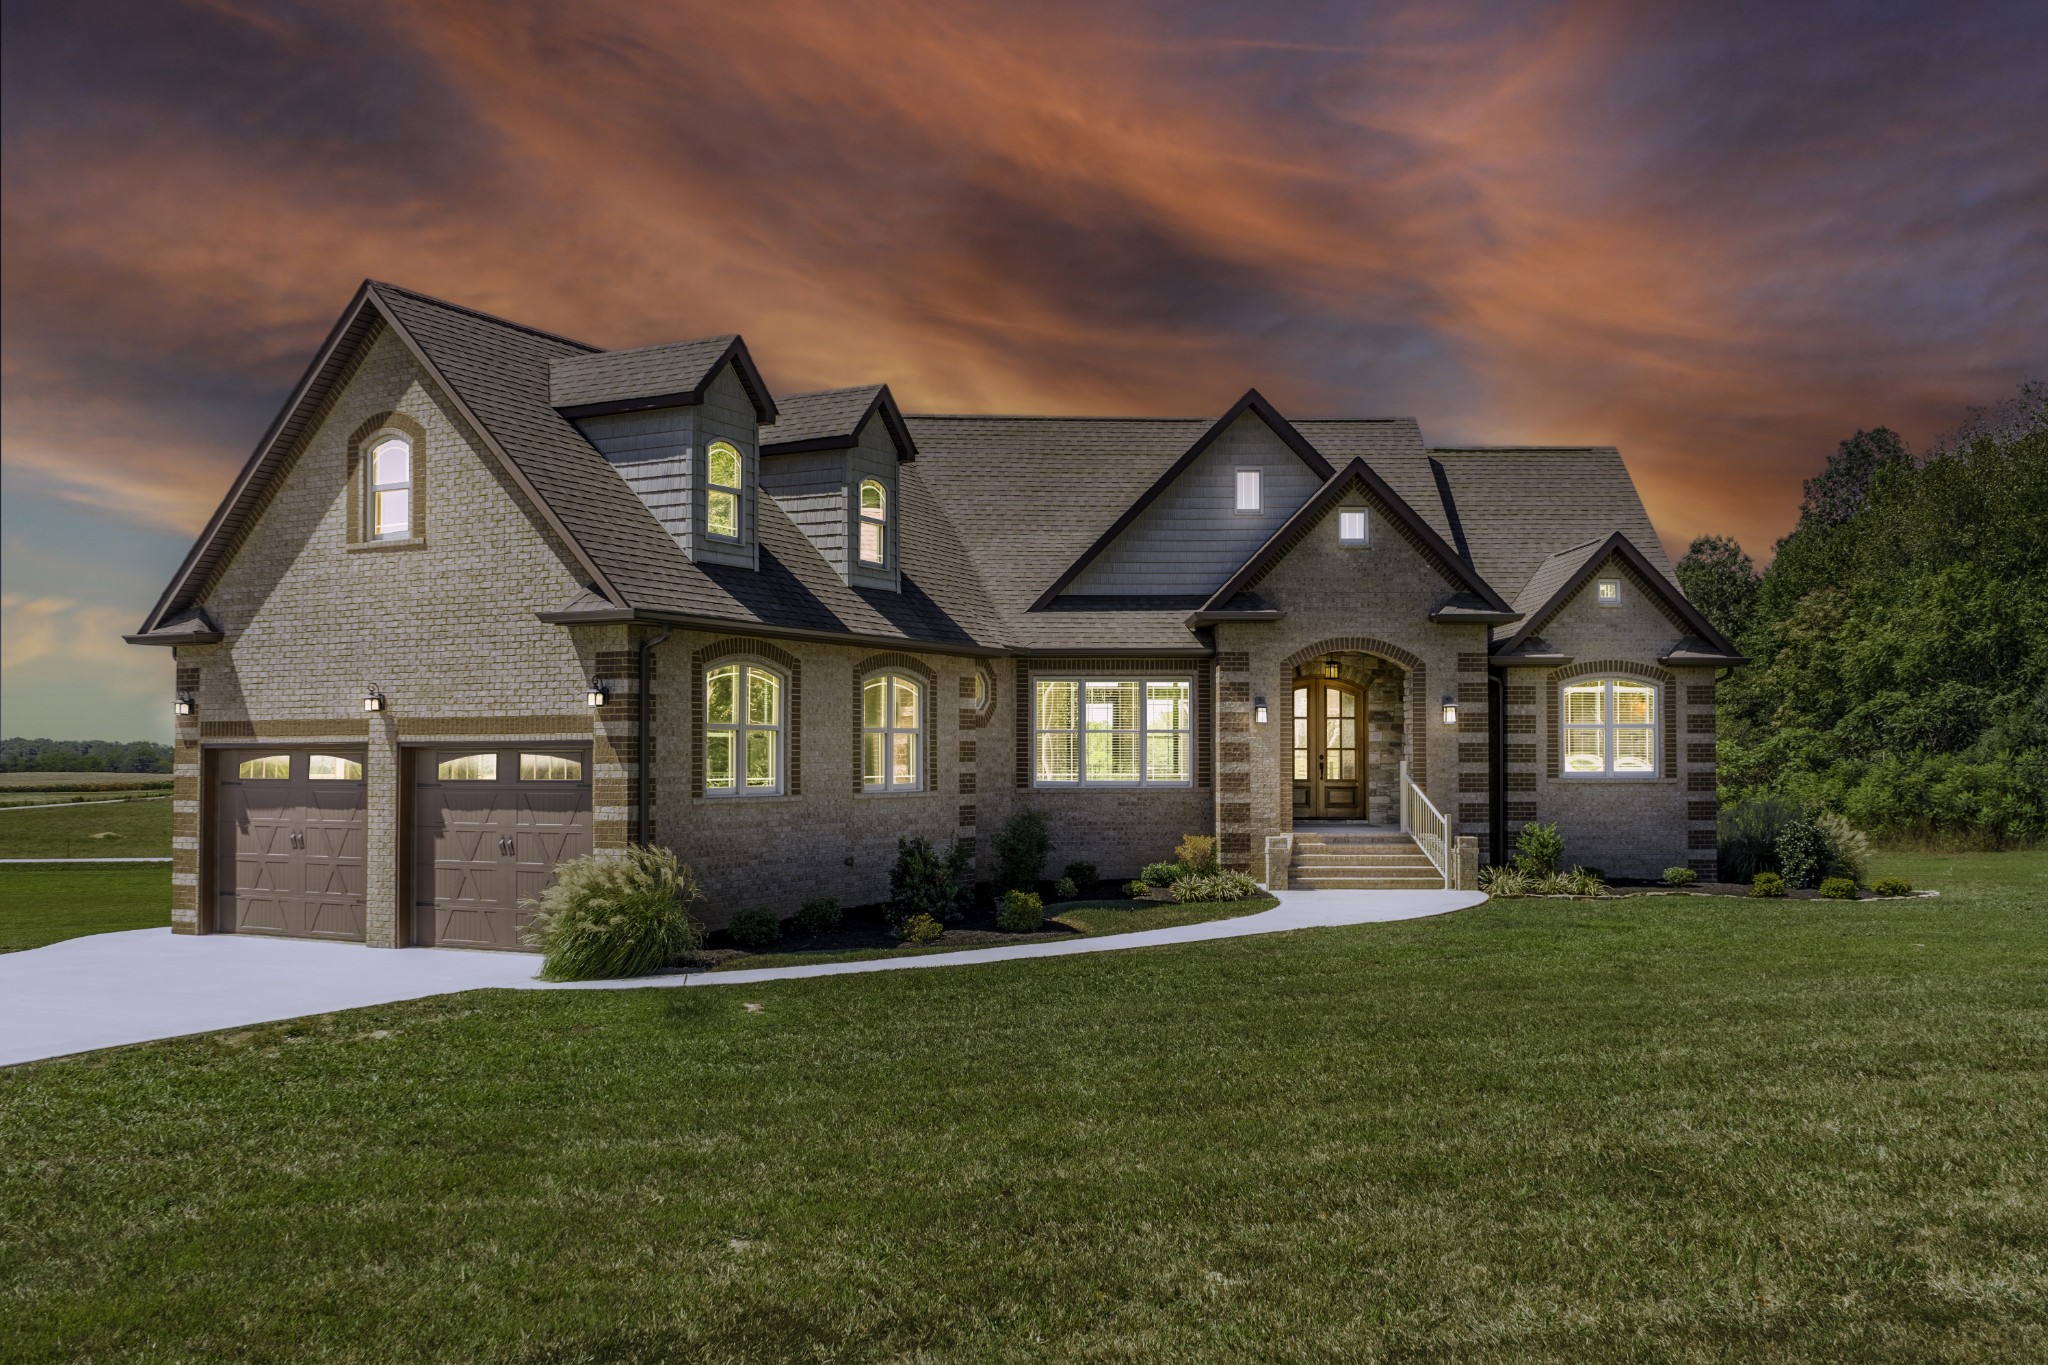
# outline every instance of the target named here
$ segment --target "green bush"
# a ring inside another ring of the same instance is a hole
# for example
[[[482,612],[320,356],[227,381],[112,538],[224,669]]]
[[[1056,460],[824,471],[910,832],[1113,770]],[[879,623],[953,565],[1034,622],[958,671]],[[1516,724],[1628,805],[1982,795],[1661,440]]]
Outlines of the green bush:
[[[1604,877],[1597,868],[1575,867],[1570,873],[1562,875],[1557,879],[1562,885],[1564,894],[1589,897],[1603,894],[1607,888]]]
[[[1878,880],[1873,887],[1874,893],[1879,896],[1892,897],[1905,896],[1911,893],[1913,888],[1907,879],[1895,877],[1887,877]]]
[[[1053,893],[1055,901],[1071,901],[1079,898],[1080,890],[1075,880],[1071,877],[1062,877],[1054,886]]]
[[[1019,933],[1035,932],[1041,928],[1044,921],[1043,904],[1040,896],[1034,893],[1012,889],[1004,895],[998,907],[996,918],[997,927],[1004,932]]]
[[[525,905],[536,913],[521,936],[544,954],[540,978],[551,981],[601,980],[640,975],[655,971],[701,945],[704,931],[691,912],[702,898],[690,869],[666,849],[635,845],[623,851],[587,855],[558,865],[553,884]]]
[[[996,839],[995,889],[999,893],[1014,889],[1034,890],[1040,878],[1051,846],[1048,824],[1044,815],[1032,808],[1018,810],[1005,824]]]
[[[839,928],[843,919],[842,909],[836,899],[828,897],[818,897],[804,902],[790,923],[797,933],[808,935],[815,935],[830,932]]]
[[[1196,874],[1193,869],[1177,862],[1162,862],[1147,865],[1142,869],[1138,880],[1150,886],[1167,887],[1182,879]]]
[[[898,840],[899,854],[890,874],[891,899],[887,910],[891,922],[898,925],[921,914],[943,923],[961,916],[968,893],[969,852],[957,839],[943,858],[923,836]]]
[[[1250,875],[1240,872],[1222,872],[1209,875],[1193,875],[1185,876],[1171,884],[1172,899],[1177,903],[1232,902],[1251,898],[1259,894],[1258,884]]]
[[[1517,867],[1510,865],[1490,865],[1480,870],[1479,877],[1480,889],[1492,895],[1507,898],[1525,896],[1531,893],[1531,879]]]
[[[1831,876],[1845,877],[1860,885],[1868,880],[1870,849],[1868,838],[1835,812],[1823,811],[1815,817],[1815,822],[1827,847],[1827,873]]]
[[[1079,887],[1085,887],[1097,879],[1097,869],[1095,864],[1085,861],[1075,861],[1067,864],[1064,870],[1064,877],[1072,881]]]
[[[1515,861],[1517,868],[1527,875],[1537,877],[1555,874],[1564,852],[1564,844],[1555,824],[1532,823],[1522,826],[1515,845]]]
[[[1845,900],[1853,900],[1857,898],[1858,890],[1857,883],[1852,879],[1845,877],[1829,877],[1822,880],[1819,887],[1819,894],[1825,898]]]
[[[1195,875],[1212,875],[1220,870],[1217,847],[1217,839],[1213,836],[1190,834],[1184,836],[1175,850],[1175,861]]]
[[[1830,852],[1825,834],[1814,819],[1803,816],[1789,822],[1780,830],[1776,844],[1779,872],[1789,886],[1812,888],[1826,875]]]
[[[777,943],[782,937],[782,925],[773,913],[764,908],[752,908],[738,911],[727,926],[727,935],[736,946],[749,949],[763,948]]]
[[[1141,879],[1135,879],[1126,883],[1123,888],[1126,895],[1132,899],[1142,898],[1149,889],[1148,883]]]
[[[1763,872],[1757,874],[1753,880],[1748,894],[1749,898],[1783,898],[1786,891],[1786,885],[1782,876],[1773,872]]]
[[[1797,807],[1773,797],[1740,802],[1722,812],[1719,821],[1718,848],[1718,876],[1723,882],[1749,883],[1759,872],[1779,872],[1776,845],[1781,829],[1801,814]]]
[[[899,926],[898,933],[904,941],[914,944],[926,944],[938,940],[944,932],[944,926],[931,915],[919,913],[906,918]]]
[[[1698,876],[1696,871],[1688,867],[1680,866],[1671,866],[1663,871],[1662,880],[1665,885],[1675,887],[1691,886],[1697,882]]]

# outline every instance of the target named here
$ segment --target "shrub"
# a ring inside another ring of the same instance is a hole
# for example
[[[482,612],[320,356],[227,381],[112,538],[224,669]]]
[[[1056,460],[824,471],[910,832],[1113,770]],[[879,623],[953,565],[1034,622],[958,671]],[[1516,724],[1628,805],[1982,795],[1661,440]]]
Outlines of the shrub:
[[[1819,887],[1819,894],[1825,898],[1847,900],[1857,899],[1858,888],[1855,880],[1845,877],[1829,877],[1822,880]]]
[[[1779,872],[1776,845],[1781,828],[1799,815],[1797,808],[1779,800],[1766,798],[1744,801],[1722,812],[1719,820],[1718,875],[1722,881],[1739,883],[1752,881],[1759,872]]]
[[[1482,869],[1479,876],[1480,888],[1492,895],[1507,898],[1525,896],[1531,892],[1531,879],[1513,865],[1494,865]]]
[[[1071,901],[1079,898],[1080,890],[1074,878],[1067,876],[1060,879],[1054,886],[1053,894],[1056,901]]]
[[[944,932],[943,925],[931,915],[921,913],[912,915],[902,921],[897,931],[904,941],[914,944],[926,944],[938,940]]]
[[[1859,885],[1867,881],[1870,849],[1868,838],[1841,816],[1832,812],[1823,812],[1814,819],[1828,849],[1826,870],[1830,876],[1846,877]]]
[[[779,941],[782,936],[781,922],[766,908],[753,908],[737,912],[727,927],[727,933],[733,943],[740,947],[749,949],[767,947]]]
[[[1574,872],[1584,872],[1601,882],[1604,888],[1606,880],[1606,875],[1603,869],[1593,866],[1586,866],[1582,867],[1575,867]]]
[[[1876,895],[1889,897],[1904,896],[1911,893],[1913,887],[1905,878],[1887,877],[1878,880],[1872,889]]]
[[[1177,862],[1161,862],[1147,865],[1142,869],[1138,880],[1150,886],[1165,887],[1194,874],[1193,870]]]
[[[1780,831],[1775,845],[1780,874],[1788,885],[1799,887],[1814,887],[1826,873],[1829,859],[1829,850],[1826,838],[1816,821],[1809,817],[1802,816],[1786,823]]]
[[[924,836],[898,840],[899,854],[890,874],[891,897],[888,913],[891,922],[899,925],[916,915],[925,915],[939,921],[958,918],[967,894],[968,851],[957,839],[942,858]]]
[[[1002,897],[996,916],[997,927],[1004,932],[1019,933],[1035,932],[1042,927],[1044,919],[1042,899],[1037,894],[1020,890],[1011,890]]]
[[[1046,818],[1038,811],[1028,808],[1017,811],[1005,824],[996,839],[995,889],[999,893],[1013,889],[1034,889],[1040,877],[1050,848],[1050,837]]]
[[[1570,874],[1565,874],[1557,879],[1562,885],[1564,894],[1587,897],[1600,895],[1607,890],[1605,879],[1596,868],[1575,867]]]
[[[1691,886],[1697,882],[1698,874],[1693,868],[1682,866],[1673,866],[1665,869],[1662,874],[1662,880],[1665,885],[1675,887]]]
[[[558,865],[554,882],[538,898],[524,903],[536,913],[521,937],[544,953],[541,979],[556,981],[610,979],[644,974],[660,968],[701,945],[704,931],[691,912],[702,898],[690,869],[666,849],[634,845],[619,853],[590,854]]]
[[[1185,876],[1171,884],[1172,900],[1182,904],[1202,902],[1232,902],[1251,898],[1259,894],[1258,884],[1250,875],[1240,872],[1222,872],[1214,874]]]
[[[1126,883],[1123,888],[1126,895],[1131,898],[1135,899],[1143,897],[1150,888],[1143,879],[1135,879]]]
[[[1782,876],[1773,872],[1763,872],[1757,874],[1753,880],[1748,894],[1749,898],[1781,898],[1785,896],[1786,885]]]
[[[801,934],[812,935],[830,932],[839,928],[843,918],[842,910],[837,900],[829,897],[819,897],[805,901],[791,922],[794,929]]]
[[[1083,861],[1075,861],[1067,864],[1064,870],[1065,878],[1075,883],[1077,887],[1085,887],[1097,879],[1097,869],[1094,863]]]
[[[1554,874],[1563,855],[1564,843],[1554,823],[1546,825],[1533,822],[1522,827],[1516,841],[1515,858],[1516,867],[1528,876],[1537,877]]]
[[[1190,834],[1183,837],[1175,850],[1175,861],[1195,875],[1210,875],[1219,871],[1216,837]]]

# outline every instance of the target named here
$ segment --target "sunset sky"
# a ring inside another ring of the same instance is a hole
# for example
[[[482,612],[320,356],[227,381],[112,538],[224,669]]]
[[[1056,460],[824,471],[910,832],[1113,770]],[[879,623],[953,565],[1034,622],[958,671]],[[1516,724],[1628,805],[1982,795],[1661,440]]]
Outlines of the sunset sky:
[[[1231,4],[952,3],[242,3],[238,0],[7,1],[4,11],[4,733],[168,739],[170,652],[124,645],[360,279],[374,276],[611,347],[740,330],[777,391],[887,380],[907,410],[1215,414],[1254,384],[1290,416],[1414,415],[1432,443],[1617,443],[1671,552],[1702,531],[1731,532],[1762,558],[1795,519],[1800,484],[1855,427],[1890,424],[1918,448],[2048,368],[2048,5],[2028,3]]]

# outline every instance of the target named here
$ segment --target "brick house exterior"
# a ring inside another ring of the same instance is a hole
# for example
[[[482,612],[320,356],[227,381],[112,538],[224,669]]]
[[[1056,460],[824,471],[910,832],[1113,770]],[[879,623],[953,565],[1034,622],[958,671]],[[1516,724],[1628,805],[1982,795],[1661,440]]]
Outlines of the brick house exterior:
[[[1311,818],[1395,822],[1405,780],[1492,860],[1526,821],[1557,821],[1572,859],[1623,877],[1712,862],[1714,679],[1742,659],[1682,597],[1620,457],[1611,448],[1429,449],[1409,419],[1288,421],[1253,391],[1218,420],[904,416],[884,386],[774,397],[737,336],[611,353],[383,284],[365,283],[132,642],[173,648],[178,665],[173,929],[305,932],[391,946],[430,942],[517,947],[507,907],[545,881],[548,856],[646,841],[670,846],[698,871],[713,926],[750,905],[786,913],[816,894],[858,905],[882,899],[899,837],[968,840],[985,872],[994,831],[1025,805],[1049,817],[1055,867],[1077,859],[1124,877],[1192,831],[1218,833],[1226,862],[1265,876],[1268,843]],[[1584,723],[1596,687],[1607,687],[1607,729]],[[726,686],[743,693],[739,720],[719,710]]]

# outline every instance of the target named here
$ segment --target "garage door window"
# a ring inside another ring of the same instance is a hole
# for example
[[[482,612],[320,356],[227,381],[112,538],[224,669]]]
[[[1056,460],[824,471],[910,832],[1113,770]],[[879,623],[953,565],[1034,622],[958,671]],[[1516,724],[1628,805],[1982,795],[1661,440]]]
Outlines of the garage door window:
[[[360,762],[346,757],[316,753],[309,757],[309,780],[334,780],[357,781],[363,778],[363,768]]]
[[[582,765],[578,760],[562,755],[521,752],[520,757],[520,780],[525,781],[581,781]]]
[[[445,757],[438,763],[437,774],[441,781],[495,781],[497,777],[497,756],[495,752],[484,752],[472,754]]]
[[[290,766],[290,756],[285,754],[258,757],[242,761],[238,767],[238,777],[245,780],[285,780],[289,778]]]

